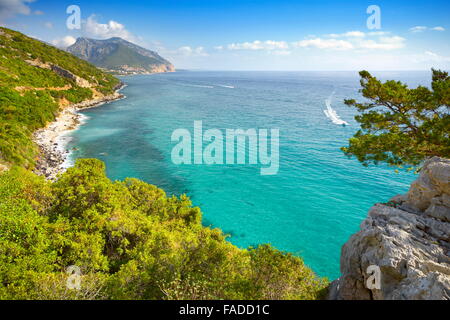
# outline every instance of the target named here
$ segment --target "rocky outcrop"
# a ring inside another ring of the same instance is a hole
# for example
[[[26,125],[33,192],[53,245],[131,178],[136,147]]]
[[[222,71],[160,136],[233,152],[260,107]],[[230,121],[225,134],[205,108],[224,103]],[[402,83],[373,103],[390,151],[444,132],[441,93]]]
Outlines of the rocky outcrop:
[[[56,65],[51,65],[51,70],[52,70],[59,75],[68,79],[72,80],[79,86],[85,88],[90,88],[91,84],[86,80],[76,75],[75,75],[69,71],[60,67]]]
[[[328,298],[349,300],[362,299],[450,299],[450,160],[435,157],[426,161],[417,180],[413,182],[407,195],[394,196],[387,204],[377,204],[369,210],[369,215],[361,224],[360,231],[352,236],[342,249],[341,258],[341,270],[342,276],[331,284]],[[379,286],[374,286],[374,274],[379,271]]]
[[[37,59],[35,60],[26,60],[24,61],[33,66],[44,69],[51,70],[60,76],[69,79],[73,81],[79,86],[85,88],[90,88],[93,86],[87,80],[80,77],[65,69],[58,66],[54,64],[41,62],[41,61]]]
[[[0,173],[4,171],[5,171],[9,170],[9,166],[5,165],[7,164],[2,164],[0,161]]]

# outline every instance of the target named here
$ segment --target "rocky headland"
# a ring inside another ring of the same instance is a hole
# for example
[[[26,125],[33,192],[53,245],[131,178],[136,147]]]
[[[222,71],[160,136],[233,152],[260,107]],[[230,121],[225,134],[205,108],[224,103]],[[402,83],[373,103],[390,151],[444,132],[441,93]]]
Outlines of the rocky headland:
[[[407,194],[395,196],[388,203],[375,205],[369,212],[368,216],[361,224],[360,231],[352,236],[342,248],[341,257],[341,277],[331,284],[329,290],[329,299],[350,300],[387,300],[394,299],[423,300],[450,299],[450,160],[436,157],[426,160],[417,180],[413,182]],[[380,272],[380,288],[368,288],[367,283],[372,273],[368,272],[368,266],[377,266]]]

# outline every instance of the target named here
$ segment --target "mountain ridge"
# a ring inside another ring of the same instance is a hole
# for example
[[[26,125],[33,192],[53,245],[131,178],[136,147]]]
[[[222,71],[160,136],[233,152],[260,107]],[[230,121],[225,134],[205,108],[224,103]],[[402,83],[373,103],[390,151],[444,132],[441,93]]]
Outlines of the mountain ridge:
[[[66,50],[70,53],[93,64],[98,67],[112,73],[127,75],[132,74],[144,74],[166,72],[174,72],[175,68],[172,63],[167,60],[154,51],[146,49],[119,37],[113,37],[108,39],[100,40],[83,37],[79,37],[73,45],[69,46]]]

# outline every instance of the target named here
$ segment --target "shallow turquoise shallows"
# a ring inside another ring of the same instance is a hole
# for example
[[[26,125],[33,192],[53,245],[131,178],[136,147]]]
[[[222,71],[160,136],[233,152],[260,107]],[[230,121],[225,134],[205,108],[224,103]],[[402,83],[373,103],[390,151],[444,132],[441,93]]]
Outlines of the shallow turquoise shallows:
[[[307,265],[320,275],[333,279],[339,276],[339,260],[341,247],[358,228],[371,206],[378,202],[385,202],[394,195],[406,192],[409,184],[414,178],[413,173],[396,173],[385,165],[364,167],[354,159],[349,159],[339,150],[359,128],[354,119],[355,111],[343,104],[344,98],[360,98],[358,73],[354,72],[179,72],[176,73],[128,77],[122,79],[128,86],[122,91],[128,98],[83,112],[89,119],[79,130],[74,132],[68,147],[79,149],[72,153],[72,158],[96,157],[106,162],[108,177],[115,179],[136,177],[163,188],[167,193],[179,195],[185,193],[191,197],[194,204],[202,208],[204,225],[218,227],[231,236],[229,240],[242,248],[267,242],[280,249],[303,257]],[[174,165],[171,160],[171,152],[176,143],[171,141],[172,132],[181,127],[193,132],[194,120],[202,120],[204,129],[275,128],[280,130],[280,168],[277,175],[260,176],[260,165]],[[429,85],[429,72],[386,72],[374,74],[380,78],[402,80],[413,86],[420,84]],[[339,125],[339,118],[350,125]]]

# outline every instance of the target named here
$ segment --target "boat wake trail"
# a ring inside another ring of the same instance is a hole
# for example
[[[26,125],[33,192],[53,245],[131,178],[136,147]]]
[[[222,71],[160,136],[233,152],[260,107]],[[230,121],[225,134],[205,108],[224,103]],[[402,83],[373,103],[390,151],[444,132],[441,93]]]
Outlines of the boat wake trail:
[[[214,86],[209,85],[205,85],[189,84],[183,84],[183,85],[191,87],[204,88],[214,88]]]
[[[323,110],[323,111],[328,118],[335,124],[340,125],[345,125],[343,126],[349,125],[349,123],[341,119],[339,115],[336,112],[331,106],[332,97],[334,93],[333,91],[333,93],[330,97],[325,100],[325,103],[327,107],[327,109]]]
[[[176,82],[177,85],[189,87],[202,88],[207,88],[211,89],[220,87],[221,88],[234,89],[235,87],[231,85],[220,84],[216,84],[194,83],[180,82]]]

